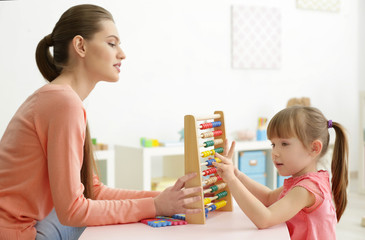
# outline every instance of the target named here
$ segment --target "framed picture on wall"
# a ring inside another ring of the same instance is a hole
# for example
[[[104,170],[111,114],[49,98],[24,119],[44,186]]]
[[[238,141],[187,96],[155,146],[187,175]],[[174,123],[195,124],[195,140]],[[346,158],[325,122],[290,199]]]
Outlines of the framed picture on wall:
[[[281,13],[280,9],[272,7],[260,6],[232,5],[232,67],[235,69],[280,69],[281,65]]]

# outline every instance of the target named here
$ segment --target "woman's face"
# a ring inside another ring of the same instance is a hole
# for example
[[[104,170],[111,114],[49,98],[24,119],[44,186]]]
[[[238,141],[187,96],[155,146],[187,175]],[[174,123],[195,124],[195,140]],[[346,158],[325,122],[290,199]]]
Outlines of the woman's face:
[[[120,40],[118,32],[114,23],[110,20],[106,20],[101,22],[101,31],[97,32],[91,40],[87,40],[85,46],[86,53],[85,58],[85,65],[89,74],[91,74],[92,78],[98,81],[104,81],[113,82],[118,81],[121,64],[121,60],[125,59],[125,55],[120,46]]]

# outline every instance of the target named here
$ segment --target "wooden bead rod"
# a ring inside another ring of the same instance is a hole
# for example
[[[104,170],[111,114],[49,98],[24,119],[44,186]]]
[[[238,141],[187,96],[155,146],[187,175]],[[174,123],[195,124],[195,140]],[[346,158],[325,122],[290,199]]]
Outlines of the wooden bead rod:
[[[220,118],[222,116],[219,114],[211,114],[213,115],[208,115],[195,117],[196,121],[202,121],[207,120]]]

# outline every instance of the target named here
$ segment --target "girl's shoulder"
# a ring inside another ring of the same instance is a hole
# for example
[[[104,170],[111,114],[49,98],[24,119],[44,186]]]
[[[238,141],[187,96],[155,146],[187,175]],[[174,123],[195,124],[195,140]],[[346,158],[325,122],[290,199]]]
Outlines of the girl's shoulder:
[[[316,172],[312,172],[296,177],[291,177],[284,180],[284,187],[285,185],[289,186],[292,186],[304,181],[306,182],[310,181],[316,183],[329,183],[329,175],[328,171],[322,170],[320,170]]]
[[[303,209],[306,212],[311,212],[315,210],[319,206],[320,206],[324,199],[330,194],[329,173],[326,171],[321,170],[321,171],[305,174],[301,176],[288,178],[286,182],[284,180],[284,185],[283,196],[295,187],[301,187],[305,189],[309,192],[313,194],[315,198],[315,203],[311,207]]]
[[[305,188],[311,192],[315,192],[320,195],[323,196],[330,191],[329,175],[328,171],[320,170],[321,171],[308,173],[297,177],[292,177],[284,180],[283,193],[284,191],[284,193],[289,191],[295,187],[300,186]]]

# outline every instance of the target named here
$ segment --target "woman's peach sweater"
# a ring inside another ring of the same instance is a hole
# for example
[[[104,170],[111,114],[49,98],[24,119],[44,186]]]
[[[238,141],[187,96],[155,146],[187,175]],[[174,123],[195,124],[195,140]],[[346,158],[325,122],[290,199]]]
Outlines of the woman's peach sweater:
[[[68,85],[47,84],[36,91],[22,104],[11,120],[0,142],[0,239],[23,239],[35,239],[36,234],[35,223],[43,219],[55,208],[59,219],[63,225],[76,226],[88,226],[136,222],[144,218],[154,217],[156,212],[153,197],[158,196],[158,192],[139,191],[112,189],[101,184],[97,177],[94,177],[94,192],[97,200],[86,199],[83,194],[84,187],[80,179],[80,170],[82,165],[84,140],[86,125],[86,113],[80,98]]]

